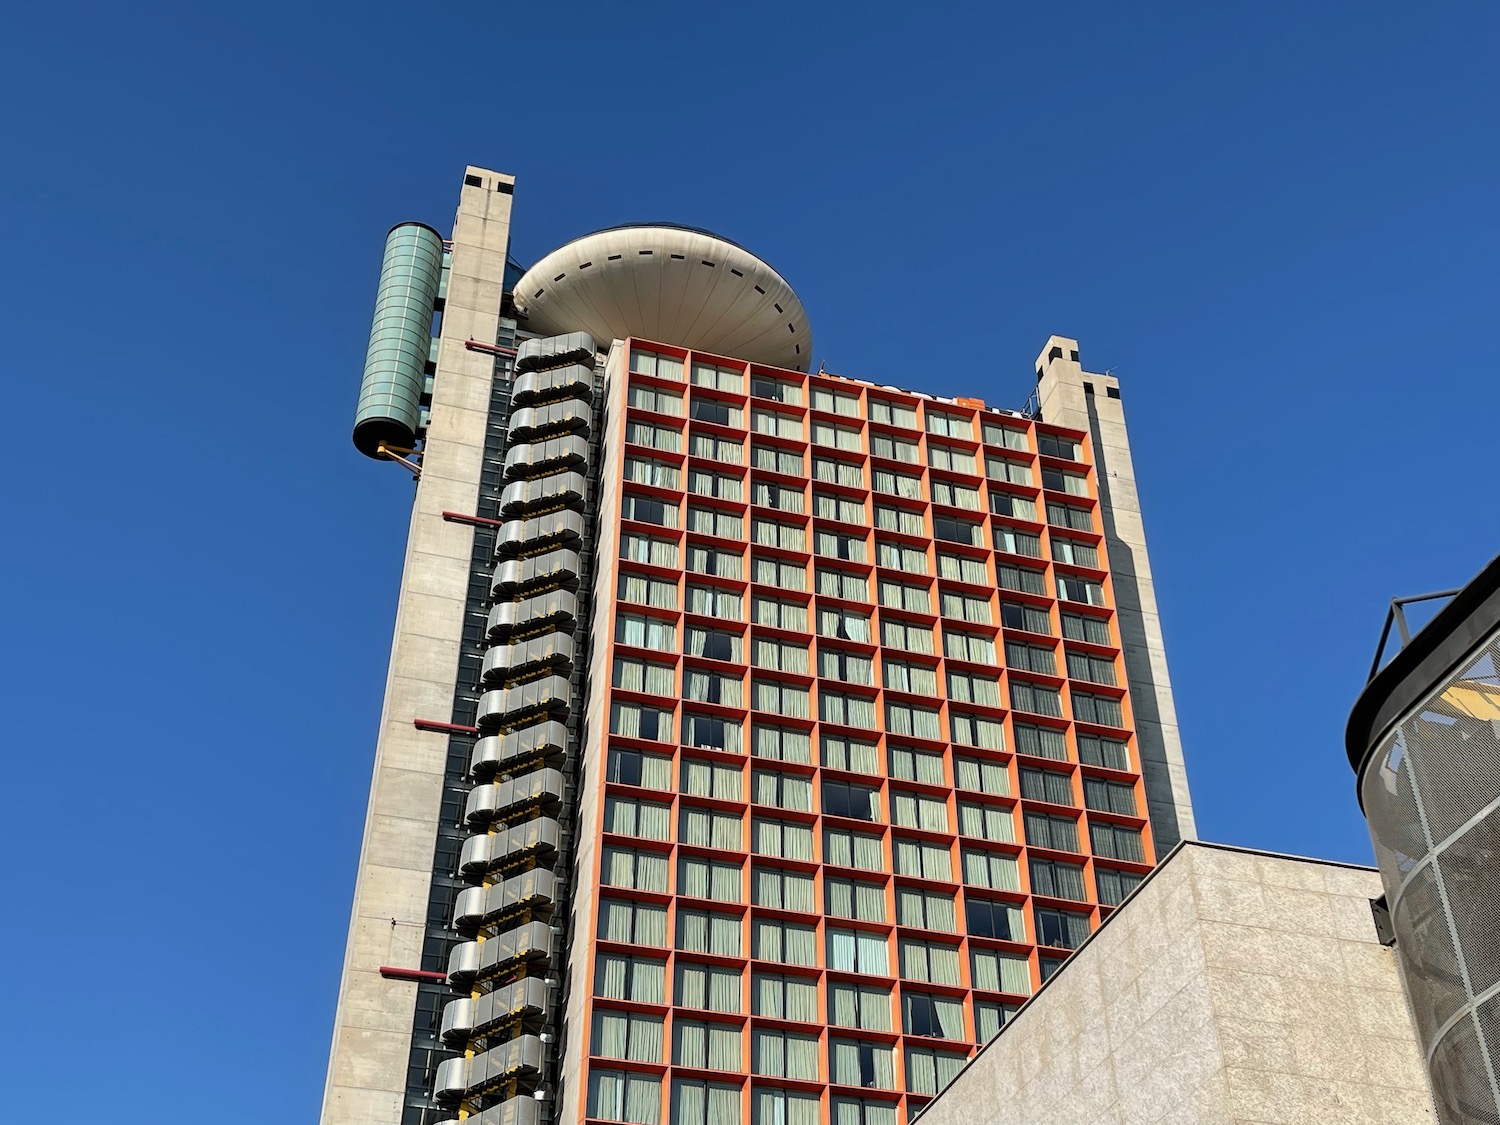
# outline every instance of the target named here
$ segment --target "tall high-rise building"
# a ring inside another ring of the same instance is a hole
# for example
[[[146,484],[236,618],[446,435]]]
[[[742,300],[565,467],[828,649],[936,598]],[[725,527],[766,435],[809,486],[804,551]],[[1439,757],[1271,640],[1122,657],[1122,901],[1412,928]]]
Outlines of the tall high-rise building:
[[[1193,825],[1117,381],[1082,371],[1075,341],[1051,337],[1037,361],[1034,407],[1019,412],[831,375],[815,367],[808,316],[787,281],[756,255],[713,233],[661,223],[612,228],[572,241],[524,271],[507,258],[514,178],[469,167],[450,240],[420,223],[396,226],[387,242],[355,433],[358,448],[418,476],[323,1113],[327,1125],[631,1122],[637,1125],[898,1125],[925,1103]],[[947,365],[958,392],[987,344],[978,336],[913,348],[926,370]]]

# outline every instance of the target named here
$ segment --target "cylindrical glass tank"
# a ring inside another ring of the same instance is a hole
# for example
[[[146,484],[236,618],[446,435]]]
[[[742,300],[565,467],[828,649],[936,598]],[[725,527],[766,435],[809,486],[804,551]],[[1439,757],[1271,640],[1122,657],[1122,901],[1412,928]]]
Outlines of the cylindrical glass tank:
[[[1439,1115],[1444,1125],[1500,1125],[1500,1098],[1496,1064],[1500,1057],[1500,564],[1492,563],[1375,677],[1357,703],[1349,723],[1348,748],[1382,876],[1397,953]]]
[[[369,456],[377,456],[381,441],[400,448],[411,448],[418,432],[426,365],[430,357],[432,321],[442,273],[443,245],[441,234],[423,223],[403,223],[392,228],[387,237],[375,310],[352,436],[357,449]]]

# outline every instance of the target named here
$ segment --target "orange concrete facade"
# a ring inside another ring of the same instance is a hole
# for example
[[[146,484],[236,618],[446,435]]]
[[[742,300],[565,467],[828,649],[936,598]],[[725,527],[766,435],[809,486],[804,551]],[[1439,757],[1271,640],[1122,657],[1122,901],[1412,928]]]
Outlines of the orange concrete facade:
[[[630,340],[612,352],[605,415],[589,713],[580,795],[568,1018],[563,1035],[559,1120],[711,1125],[903,1125],[1154,863],[1089,437],[965,399],[943,400],[827,375],[786,371]]]

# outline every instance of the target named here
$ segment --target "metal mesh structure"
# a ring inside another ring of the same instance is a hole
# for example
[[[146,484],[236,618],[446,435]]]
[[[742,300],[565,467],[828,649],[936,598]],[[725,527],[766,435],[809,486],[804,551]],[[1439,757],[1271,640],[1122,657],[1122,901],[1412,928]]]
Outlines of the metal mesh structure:
[[[1360,765],[1360,791],[1386,889],[1402,969],[1441,1120],[1449,1125],[1500,1124],[1500,1087],[1496,1080],[1496,1055],[1500,1048],[1500,629],[1493,629],[1423,686],[1428,690],[1381,732]],[[1407,670],[1403,686],[1410,692],[1412,678],[1432,671],[1431,657]]]

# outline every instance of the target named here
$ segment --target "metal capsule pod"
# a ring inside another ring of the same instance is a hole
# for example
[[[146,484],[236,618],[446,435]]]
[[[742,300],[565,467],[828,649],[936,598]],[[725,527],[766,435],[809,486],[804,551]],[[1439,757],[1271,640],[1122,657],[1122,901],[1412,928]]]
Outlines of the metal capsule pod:
[[[560,764],[565,758],[568,745],[568,734],[566,724],[556,721],[546,721],[498,735],[488,735],[478,739],[471,754],[470,769],[481,780],[512,766],[539,760]]]
[[[597,348],[594,338],[588,333],[580,331],[553,336],[527,339],[519,343],[514,371],[519,374],[537,370],[553,369],[567,365],[578,364],[592,368],[596,362]]]
[[[473,1035],[483,1035],[498,1024],[519,1019],[524,1026],[535,1026],[546,1012],[548,1004],[548,988],[540,977],[527,977],[475,998],[465,997],[451,1001],[444,1008],[441,1023],[441,1038],[451,1046],[460,1046]]]
[[[511,412],[507,434],[511,442],[531,442],[572,434],[587,438],[592,430],[593,410],[589,401],[571,397],[534,406],[525,406]]]
[[[543,816],[516,826],[507,831],[474,835],[465,840],[461,848],[459,866],[461,876],[475,882],[493,871],[504,870],[528,861],[548,861],[557,853],[560,839],[560,827],[556,819]]]
[[[545,768],[500,782],[480,785],[471,790],[466,800],[465,819],[472,828],[487,827],[492,821],[509,819],[519,812],[538,807],[554,809],[561,804],[565,785],[562,773],[556,769]]]
[[[460,892],[455,901],[453,927],[460,930],[471,930],[522,910],[541,912],[550,910],[556,900],[558,878],[554,872],[543,868],[535,868],[514,875],[497,884],[467,888]]]
[[[546,588],[556,587],[576,589],[581,573],[581,559],[578,552],[562,548],[553,549],[521,558],[504,559],[496,564],[492,576],[491,597],[509,599]]]
[[[489,733],[500,727],[519,725],[544,720],[566,721],[570,711],[572,698],[571,684],[566,677],[552,675],[510,687],[485,692],[481,695],[478,708],[477,725],[482,732]]]
[[[542,635],[491,647],[486,651],[481,668],[481,681],[488,686],[498,686],[511,679],[549,669],[565,676],[571,673],[576,654],[575,640],[571,632],[551,632]]]
[[[492,644],[508,643],[511,639],[544,632],[559,631],[571,632],[577,626],[579,614],[579,595],[567,590],[555,589],[508,602],[500,602],[491,607],[487,620],[487,636]]]
[[[497,535],[495,549],[497,559],[512,559],[561,547],[576,551],[583,542],[585,527],[584,515],[576,511],[565,509],[528,518],[511,520],[502,525]]]
[[[450,1104],[467,1096],[483,1094],[503,1082],[516,1081],[524,1083],[539,1078],[542,1061],[542,1042],[537,1035],[524,1034],[474,1056],[446,1060],[440,1067],[434,1083],[434,1097]],[[452,1063],[464,1064],[455,1067]]]
[[[538,442],[513,445],[507,452],[504,465],[504,478],[508,481],[531,478],[567,469],[574,470],[586,469],[589,459],[590,449],[588,439],[576,436],[566,436]]]
[[[516,518],[569,506],[576,507],[583,504],[588,494],[588,482],[585,476],[576,472],[567,471],[539,477],[513,481],[505,487],[501,499],[500,513],[507,518]]]
[[[452,947],[448,964],[449,983],[458,988],[467,988],[477,980],[490,979],[530,961],[546,961],[552,954],[552,936],[550,924],[542,922],[534,922],[484,942],[465,942]]]

